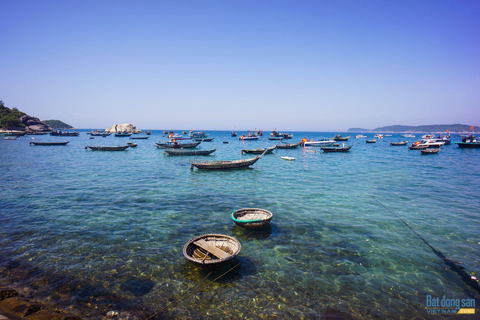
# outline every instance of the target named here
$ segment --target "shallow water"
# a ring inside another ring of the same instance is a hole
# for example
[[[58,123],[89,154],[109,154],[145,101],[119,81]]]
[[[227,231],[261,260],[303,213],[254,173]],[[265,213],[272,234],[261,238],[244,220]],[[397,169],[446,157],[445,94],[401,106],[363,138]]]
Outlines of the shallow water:
[[[324,316],[328,307],[362,318],[430,318],[425,309],[426,294],[456,298],[478,298],[479,293],[472,289],[398,218],[403,220],[438,251],[462,264],[468,273],[480,273],[480,199],[478,195],[480,151],[459,149],[455,144],[443,147],[439,154],[425,156],[404,146],[391,147],[388,142],[400,140],[399,134],[370,145],[363,139],[351,138],[346,144],[355,144],[349,153],[327,154],[316,148],[280,150],[259,160],[252,168],[230,171],[190,170],[191,157],[167,156],[153,143],[165,139],[160,131],[153,131],[148,141],[111,137],[90,139],[83,131],[79,137],[32,136],[37,140],[70,140],[68,146],[29,146],[30,136],[13,141],[0,139],[0,272],[0,283],[13,285],[24,294],[75,312],[86,318],[98,319],[111,310],[119,310],[123,317],[143,319],[162,311],[157,317],[252,318],[315,318]],[[220,233],[234,236],[242,243],[242,249],[235,268],[211,272],[198,269],[183,259],[182,248],[189,239],[205,233]],[[202,149],[217,148],[215,153],[202,159],[232,160],[253,157],[240,152],[242,148],[269,147],[277,142],[266,139],[242,142],[225,132],[209,132],[216,140],[200,144]],[[265,208],[274,214],[271,228],[253,232],[236,227],[230,217],[231,211],[246,207]],[[138,143],[138,147],[121,152],[93,152],[84,149],[87,144],[119,145],[130,141]],[[331,137],[335,133],[294,133],[294,139]],[[281,156],[294,156],[296,161],[282,161]]]

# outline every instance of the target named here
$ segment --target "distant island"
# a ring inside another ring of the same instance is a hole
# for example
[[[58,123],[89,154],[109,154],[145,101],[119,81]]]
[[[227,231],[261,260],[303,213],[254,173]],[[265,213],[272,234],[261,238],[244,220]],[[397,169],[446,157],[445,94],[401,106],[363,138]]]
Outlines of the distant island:
[[[385,132],[414,133],[420,133],[443,132],[472,132],[472,125],[456,124],[447,125],[445,124],[440,124],[438,125],[432,125],[410,126],[396,125],[380,127],[373,129],[356,128],[352,128],[348,129],[348,132]],[[480,127],[476,126],[473,126],[473,131],[478,133]]]
[[[71,129],[74,127],[70,125],[59,120],[43,120],[42,122],[54,129]]]

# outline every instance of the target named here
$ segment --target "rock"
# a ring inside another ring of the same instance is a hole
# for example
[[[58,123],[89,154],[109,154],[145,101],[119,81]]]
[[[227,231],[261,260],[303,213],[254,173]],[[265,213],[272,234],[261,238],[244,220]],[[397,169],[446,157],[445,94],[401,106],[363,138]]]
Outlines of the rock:
[[[0,300],[3,300],[12,297],[18,296],[18,294],[15,290],[7,288],[0,288]]]
[[[121,132],[140,133],[141,131],[142,130],[138,130],[135,125],[129,123],[126,123],[122,124],[114,125],[111,127],[106,129],[105,131],[107,132],[114,133]]]
[[[30,116],[31,115],[25,115],[21,117],[20,116],[20,120],[25,126],[26,124],[26,131],[50,131],[51,129],[48,125],[43,122],[41,122],[38,118]]]

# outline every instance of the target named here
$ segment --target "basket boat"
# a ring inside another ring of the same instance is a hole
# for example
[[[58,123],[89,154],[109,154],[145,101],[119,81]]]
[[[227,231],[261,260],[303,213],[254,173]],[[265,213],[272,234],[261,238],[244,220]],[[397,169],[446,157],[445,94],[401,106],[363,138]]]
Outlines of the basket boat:
[[[238,226],[249,229],[258,229],[267,227],[272,219],[273,215],[270,211],[264,209],[256,208],[243,208],[232,212],[232,219]]]
[[[233,261],[237,257],[241,250],[241,245],[239,241],[233,237],[227,235],[217,234],[207,234],[192,239],[185,244],[183,251],[184,257],[195,265],[205,268],[211,268],[209,269],[219,268],[227,265]]]

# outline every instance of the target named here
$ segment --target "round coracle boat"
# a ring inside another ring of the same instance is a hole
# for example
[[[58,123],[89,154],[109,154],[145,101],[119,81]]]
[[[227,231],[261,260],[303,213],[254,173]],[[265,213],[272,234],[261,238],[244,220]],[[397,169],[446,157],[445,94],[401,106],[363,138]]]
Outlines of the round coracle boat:
[[[239,226],[244,228],[253,229],[258,229],[267,227],[272,219],[273,215],[270,211],[264,209],[256,208],[246,208],[240,209],[232,212],[232,218],[235,223]]]
[[[229,264],[237,257],[241,250],[241,245],[238,240],[230,236],[218,234],[206,234],[192,239],[184,246],[183,253],[186,259],[198,266],[206,268],[219,268]]]

